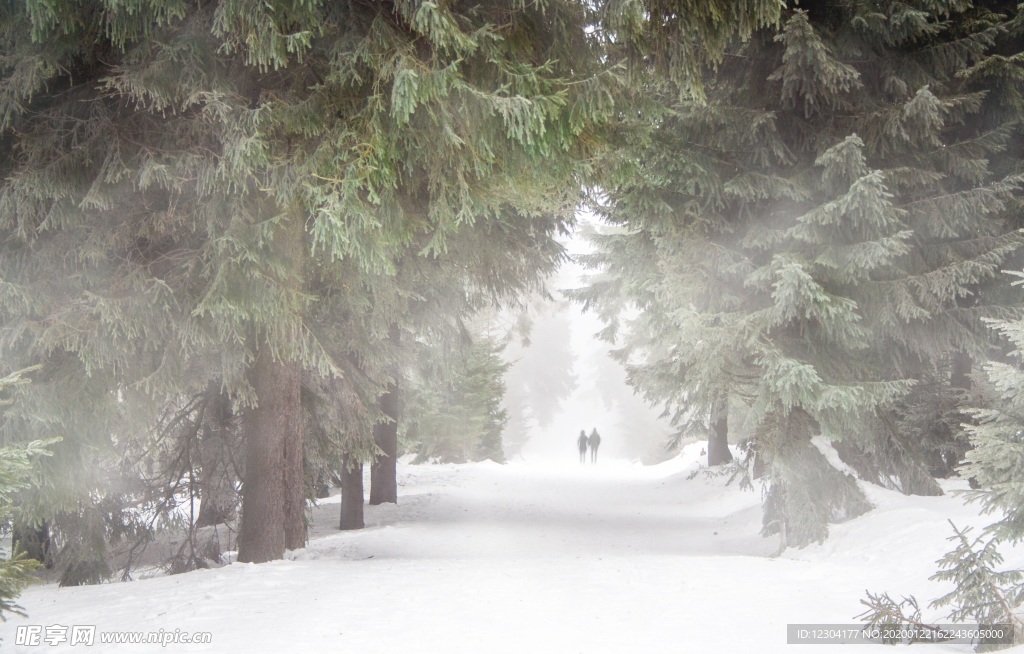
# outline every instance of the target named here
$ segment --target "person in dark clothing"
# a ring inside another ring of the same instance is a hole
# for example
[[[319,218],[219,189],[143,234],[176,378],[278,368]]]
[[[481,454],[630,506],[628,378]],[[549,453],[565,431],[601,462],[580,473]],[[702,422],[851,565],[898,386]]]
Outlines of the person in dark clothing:
[[[589,439],[589,445],[591,453],[591,459],[592,463],[596,463],[598,448],[601,442],[601,438],[595,427],[591,433]]]
[[[580,456],[580,462],[585,464],[586,460],[586,454],[588,447],[589,442],[585,430],[581,430],[580,435],[578,439],[578,445]]]

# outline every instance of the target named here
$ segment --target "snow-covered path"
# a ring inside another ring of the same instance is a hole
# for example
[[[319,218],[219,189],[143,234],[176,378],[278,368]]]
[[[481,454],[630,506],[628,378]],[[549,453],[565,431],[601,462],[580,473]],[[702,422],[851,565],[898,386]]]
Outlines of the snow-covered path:
[[[15,643],[18,625],[96,625],[98,632],[177,630],[212,633],[211,644],[103,645],[14,646],[13,651],[109,652],[497,652],[811,652],[825,646],[786,646],[787,623],[851,623],[865,588],[932,599],[943,589],[926,581],[945,545],[945,517],[976,522],[976,511],[950,498],[907,498],[878,490],[871,495],[879,510],[836,528],[827,543],[770,559],[777,542],[759,537],[759,492],[743,492],[719,479],[687,478],[697,458],[695,450],[673,462],[649,468],[609,461],[596,466],[533,464],[401,467],[399,506],[368,507],[366,531],[337,532],[337,504],[329,501],[316,508],[311,544],[288,560],[259,565],[234,564],[223,568],[129,583],[80,588],[33,587],[21,597],[30,617],[0,625],[5,650]],[[929,646],[928,652],[969,651],[968,647]],[[842,652],[878,651],[877,646],[846,646]]]

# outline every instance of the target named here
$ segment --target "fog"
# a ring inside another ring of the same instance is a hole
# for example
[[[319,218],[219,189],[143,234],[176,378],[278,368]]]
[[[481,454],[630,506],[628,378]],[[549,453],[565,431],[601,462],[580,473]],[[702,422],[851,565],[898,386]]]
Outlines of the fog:
[[[515,341],[505,350],[505,357],[512,365],[507,373],[505,406],[510,418],[505,433],[506,452],[511,457],[520,456],[525,459],[578,462],[577,438],[580,431],[597,429],[602,438],[598,463],[604,458],[623,458],[651,463],[666,459],[665,447],[669,430],[667,422],[659,418],[660,410],[648,406],[626,383],[623,367],[607,355],[613,346],[598,339],[596,335],[604,325],[593,313],[584,313],[580,307],[565,300],[560,291],[581,286],[585,272],[574,257],[588,252],[590,247],[578,230],[565,244],[572,260],[564,264],[549,284],[554,299],[546,302],[537,301],[530,306],[532,325],[527,342]]]

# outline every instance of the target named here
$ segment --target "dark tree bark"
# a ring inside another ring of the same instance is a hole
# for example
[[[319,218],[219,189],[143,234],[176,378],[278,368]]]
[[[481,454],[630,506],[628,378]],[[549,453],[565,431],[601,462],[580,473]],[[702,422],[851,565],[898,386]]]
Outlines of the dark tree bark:
[[[234,483],[234,447],[232,429],[233,417],[230,398],[212,383],[208,393],[208,404],[204,413],[204,420],[200,450],[201,464],[199,484],[199,492],[201,500],[200,509],[195,526],[204,527],[231,522],[236,517],[237,493]]]
[[[970,355],[963,351],[954,353],[952,360],[952,369],[950,379],[950,384],[953,389],[959,390],[965,398],[972,387],[970,375],[972,371],[972,361]],[[943,471],[945,477],[953,476],[956,471],[956,466],[960,464],[960,460],[948,460],[954,457],[949,457],[944,463]],[[968,481],[970,488],[977,490],[981,487],[975,477],[969,477]],[[963,414],[963,420],[973,422],[976,420],[971,416]]]
[[[950,382],[952,388],[964,391],[969,391],[972,387],[971,381],[969,377],[972,371],[972,361],[970,355],[964,352],[956,352],[952,359],[952,368]]]
[[[316,479],[314,486],[316,499],[324,499],[330,497],[330,493],[331,487],[329,479],[324,475],[323,477]]]
[[[304,480],[304,463],[301,427],[301,403],[298,399],[299,393],[299,381],[296,380],[296,401],[299,408],[291,418],[294,424],[290,424],[284,444],[284,510],[285,548],[295,550],[306,546],[307,528],[305,512],[306,502],[306,492]]]
[[[37,527],[32,527],[15,520],[12,530],[12,549],[18,550],[26,554],[26,556],[39,562],[47,569],[52,569],[54,565],[53,553],[51,549],[51,538],[49,522],[44,521]]]
[[[247,410],[244,421],[245,433],[245,474],[238,560],[242,562],[263,562],[282,558],[285,547],[285,479],[285,444],[298,430],[301,416],[300,393],[300,368],[298,364],[273,361],[267,348],[260,348],[250,371],[250,380],[259,402],[258,406]]]
[[[344,530],[362,529],[364,525],[363,502],[363,463],[356,461],[350,456],[346,454],[343,460],[340,474],[341,480],[341,491],[342,497],[339,529]]]
[[[298,441],[301,446],[301,405],[299,391],[301,369],[298,363],[273,361],[265,348],[261,348],[250,370],[250,379],[260,403],[246,412],[245,425],[246,476],[242,500],[242,526],[239,532],[239,561],[259,563],[283,558],[286,546],[286,509],[289,505],[286,482],[294,484],[296,480],[288,475],[286,468],[286,443]]]
[[[396,384],[389,384],[387,392],[379,399],[381,411],[391,420],[374,425],[374,442],[382,452],[371,465],[371,484],[369,505],[377,505],[383,503],[397,503],[397,474],[396,465],[398,445],[399,391]]]
[[[711,421],[707,452],[708,467],[724,464],[734,460],[728,445],[728,395],[724,393],[722,398],[714,409]]]
[[[287,549],[298,549],[304,547],[307,539],[306,509],[306,495],[301,402],[301,366],[295,361],[292,380],[288,389],[290,411],[287,417],[283,456],[283,491],[285,545]],[[275,251],[280,252],[292,274],[284,283],[294,291],[301,291],[303,285],[307,249],[304,217],[293,211],[275,242]]]
[[[296,549],[305,546],[306,536],[302,446],[301,364],[293,359],[274,360],[268,347],[261,341],[250,374],[258,405],[247,412],[245,422],[245,478],[242,521],[239,537],[239,562],[261,562],[281,558],[285,547]],[[301,291],[306,247],[304,220],[294,212],[275,235],[271,252],[284,269],[278,280],[282,289]]]
[[[383,503],[397,503],[397,473],[396,466],[398,450],[398,422],[401,412],[397,370],[392,372],[396,381],[389,384],[386,391],[379,399],[379,408],[388,420],[378,423],[374,427],[374,442],[381,452],[371,465],[371,483],[369,505],[377,505]],[[401,343],[401,333],[398,324],[392,324],[389,330],[388,339],[390,345],[397,351]]]

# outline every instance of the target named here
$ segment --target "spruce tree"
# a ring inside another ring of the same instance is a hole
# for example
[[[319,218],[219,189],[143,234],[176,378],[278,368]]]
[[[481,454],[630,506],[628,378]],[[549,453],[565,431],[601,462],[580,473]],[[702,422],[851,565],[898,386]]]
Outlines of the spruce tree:
[[[593,75],[585,6],[570,3],[446,6],[429,3],[159,3],[92,1],[70,5],[33,2],[3,7],[3,76],[0,121],[6,143],[1,198],[4,360],[43,365],[31,407],[5,433],[56,427],[66,438],[54,452],[54,467],[74,471],[60,495],[37,488],[37,516],[83,510],[107,480],[85,461],[99,452],[114,462],[117,444],[153,426],[166,403],[218,384],[243,414],[246,477],[244,481],[240,559],[263,562],[304,543],[302,388],[332,389],[329,380],[352,366],[337,355],[374,340],[367,332],[337,336],[334,324],[356,324],[365,277],[390,273],[406,248],[425,237],[421,256],[441,255],[459,229],[510,220],[529,232],[541,215],[568,215],[578,194],[580,163],[588,158],[596,126],[607,112],[604,88],[614,77]],[[382,390],[383,377],[373,372],[356,378]],[[369,436],[346,432],[355,450]],[[373,359],[373,347],[353,355]],[[84,543],[103,533],[91,527]]]
[[[710,420],[724,394],[746,406],[749,446],[767,472],[765,533],[781,532],[784,545],[802,545],[826,537],[828,522],[855,516],[869,506],[854,482],[830,466],[811,438],[816,435],[866,451],[893,451],[900,414],[915,386],[956,353],[982,358],[990,345],[981,318],[1014,312],[1020,301],[1005,301],[998,270],[1021,245],[1019,208],[1012,202],[1021,187],[1019,149],[1010,148],[1019,123],[1008,102],[1019,95],[1019,81],[982,72],[1009,66],[1002,51],[1013,46],[1014,17],[964,3],[820,3],[786,10],[781,30],[763,29],[728,47],[719,67],[704,74],[705,101],[687,99],[655,76],[648,84],[662,98],[653,119],[625,123],[626,149],[608,163],[609,178],[593,207],[610,227],[595,238],[600,250],[588,259],[596,274],[574,297],[608,321],[607,337],[622,339],[618,357],[626,364],[630,381],[652,401],[665,404],[681,433]],[[885,467],[905,489],[933,490],[934,483],[917,484],[923,467],[915,442],[909,444],[906,465]]]
[[[410,389],[411,415],[404,433],[411,449],[417,455],[414,462],[460,463],[489,459],[502,464],[505,460],[501,437],[508,418],[501,404],[504,393],[504,374],[509,366],[499,356],[502,348],[486,335],[476,333],[468,343],[453,349],[444,357],[436,357],[436,351],[422,349],[414,386]]]
[[[397,501],[396,468],[399,430],[403,430],[405,387],[421,374],[410,365],[423,366],[426,358],[465,358],[461,352],[476,338],[472,324],[479,321],[479,314],[522,305],[529,295],[543,291],[545,281],[566,258],[563,246],[555,238],[568,232],[575,218],[568,212],[548,212],[525,221],[513,210],[501,219],[464,228],[449,236],[445,252],[425,259],[416,253],[428,243],[414,243],[396,263],[394,275],[386,275],[372,284],[372,310],[364,322],[370,332],[379,334],[381,318],[393,320],[384,337],[375,339],[382,358],[391,361],[381,370],[387,377],[378,405],[382,418],[374,427],[374,441],[379,450],[371,469],[370,504]]]
[[[961,473],[975,480],[979,488],[968,493],[969,500],[980,502],[984,511],[1002,516],[989,528],[1001,539],[1018,541],[1024,537],[1024,515],[1021,510],[1024,493],[1024,398],[1022,392],[1024,377],[1020,363],[1024,347],[1024,320],[996,321],[995,326],[1013,347],[1009,360],[988,362],[984,368],[994,397],[990,407],[972,409],[971,413],[976,422],[966,425],[972,447],[965,457]]]
[[[938,561],[940,570],[930,578],[935,581],[952,581],[955,589],[930,603],[934,607],[950,606],[949,620],[960,624],[969,620],[984,625],[1006,624],[1013,633],[1012,639],[1001,639],[1003,646],[1020,640],[1023,625],[1013,612],[1024,600],[1024,570],[1002,570],[1003,558],[997,550],[998,536],[970,538],[970,528],[959,529],[951,522],[955,535],[947,539],[955,543],[955,548]],[[979,647],[975,651],[989,651],[1001,647]],[[986,645],[984,638],[978,645]]]

